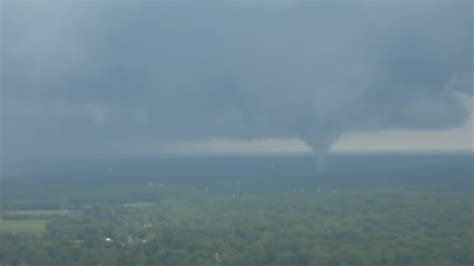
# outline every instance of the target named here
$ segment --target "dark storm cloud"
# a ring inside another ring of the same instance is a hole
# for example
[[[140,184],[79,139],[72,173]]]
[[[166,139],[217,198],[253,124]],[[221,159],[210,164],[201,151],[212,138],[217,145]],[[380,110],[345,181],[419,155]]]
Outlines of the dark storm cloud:
[[[35,155],[54,156],[70,155],[81,150],[84,154],[106,153],[110,148],[103,144],[121,145],[121,141],[133,139],[182,140],[206,139],[215,137],[234,138],[300,137],[318,153],[324,154],[335,140],[345,133],[386,129],[444,129],[462,125],[470,113],[460,102],[459,97],[472,97],[472,3],[420,1],[399,3],[387,2],[264,2],[159,2],[57,1],[37,2],[5,1],[2,10],[2,126],[4,154],[20,156]]]

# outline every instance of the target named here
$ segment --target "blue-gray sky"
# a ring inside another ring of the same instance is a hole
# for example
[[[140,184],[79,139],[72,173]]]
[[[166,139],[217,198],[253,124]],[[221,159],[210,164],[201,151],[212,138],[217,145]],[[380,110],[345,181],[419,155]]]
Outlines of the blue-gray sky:
[[[1,5],[1,90],[2,154],[6,157],[120,156],[178,151],[205,152],[207,147],[216,151],[242,150],[247,144],[250,150],[303,150],[311,148],[317,153],[326,153],[336,142],[335,149],[364,150],[410,148],[472,149],[472,124],[467,123],[472,112],[473,38],[472,1],[204,1],[38,1],[4,0]],[[453,144],[439,146],[440,141]]]

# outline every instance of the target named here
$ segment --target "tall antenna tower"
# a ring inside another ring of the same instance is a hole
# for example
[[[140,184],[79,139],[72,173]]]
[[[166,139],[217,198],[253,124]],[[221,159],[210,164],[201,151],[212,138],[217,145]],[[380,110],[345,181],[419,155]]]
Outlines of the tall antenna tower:
[[[3,189],[4,191],[3,172],[3,158],[3,132],[2,134],[3,128],[3,121],[4,120],[0,119],[0,222],[4,221],[3,220],[3,206],[4,202],[3,201],[4,196]],[[0,80],[0,117],[2,117],[2,109],[3,103],[2,94],[3,96],[2,89],[2,85]],[[0,76],[4,77],[3,76],[3,65],[1,61],[0,62]],[[2,5],[0,2],[0,14],[3,14]],[[3,36],[3,31],[1,26],[0,29],[0,36]],[[2,43],[0,40],[0,48],[2,48]]]
[[[3,194],[4,188],[3,174],[4,170],[4,164],[3,159],[4,161],[3,154],[3,136],[2,132],[3,128],[3,121],[0,119],[0,222],[4,221],[3,220],[3,212],[4,196],[4,192]],[[1,95],[1,86],[0,89],[0,105],[2,100]],[[1,108],[0,106],[0,117],[1,117]]]
[[[236,197],[240,197],[240,182],[238,179],[236,182]]]

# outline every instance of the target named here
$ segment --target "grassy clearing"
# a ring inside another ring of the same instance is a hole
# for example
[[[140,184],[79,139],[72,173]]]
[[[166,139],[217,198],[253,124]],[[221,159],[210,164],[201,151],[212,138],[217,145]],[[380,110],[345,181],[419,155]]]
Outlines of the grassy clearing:
[[[38,216],[45,215],[58,215],[58,216],[62,215],[66,215],[74,213],[78,213],[78,211],[68,210],[19,210],[15,211],[6,211],[3,213],[7,214],[26,215],[30,215],[34,216],[34,215]]]
[[[47,222],[47,220],[2,220],[4,221],[0,221],[0,234],[10,233],[14,233],[31,234],[37,235],[41,234],[44,230]]]
[[[70,216],[77,215],[81,212],[80,211],[70,210],[18,210],[14,211],[7,211],[3,213],[3,215],[6,219],[7,220],[46,220],[54,217],[63,216]]]
[[[17,215],[36,216],[63,216],[68,215],[75,214],[79,213],[79,211],[69,210],[18,210],[14,211],[5,211],[4,214],[7,215]]]
[[[156,206],[157,204],[153,202],[137,202],[133,203],[126,203],[122,205],[125,207],[149,207]]]

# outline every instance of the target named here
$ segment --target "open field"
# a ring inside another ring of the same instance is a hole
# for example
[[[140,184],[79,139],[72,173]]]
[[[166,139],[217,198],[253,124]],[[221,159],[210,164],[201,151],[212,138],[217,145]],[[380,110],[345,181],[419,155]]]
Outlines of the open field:
[[[126,203],[122,205],[125,207],[152,207],[157,205],[156,203],[152,202],[134,202],[130,203]]]
[[[4,220],[0,222],[0,234],[9,233],[19,233],[39,235],[40,234],[44,231],[47,221],[48,220]]]
[[[43,217],[46,216],[65,216],[79,213],[79,211],[69,210],[17,210],[15,211],[5,211],[3,215],[20,216]]]
[[[18,210],[16,211],[6,211],[5,214],[12,215],[22,215],[41,216],[46,215],[57,216],[70,215],[68,214],[78,213],[78,211],[68,210]]]
[[[14,211],[5,211],[3,214],[4,219],[8,221],[11,220],[15,221],[32,220],[48,220],[55,217],[61,217],[77,215],[81,212],[80,211],[70,210],[16,210]]]

